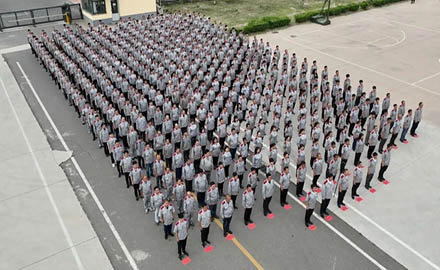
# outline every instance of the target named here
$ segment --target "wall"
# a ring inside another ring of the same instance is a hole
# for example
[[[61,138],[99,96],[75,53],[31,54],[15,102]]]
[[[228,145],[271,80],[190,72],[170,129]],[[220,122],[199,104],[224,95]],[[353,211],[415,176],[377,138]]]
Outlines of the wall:
[[[130,15],[148,13],[156,12],[156,1],[154,0],[119,0],[119,12],[121,17],[130,16]]]
[[[85,10],[83,8],[83,15],[88,19],[92,21],[98,20],[102,20],[112,18],[111,8],[110,4],[110,0],[105,0],[106,6],[106,14],[103,14],[93,15],[89,13]],[[124,1],[122,0],[121,0],[119,1]]]

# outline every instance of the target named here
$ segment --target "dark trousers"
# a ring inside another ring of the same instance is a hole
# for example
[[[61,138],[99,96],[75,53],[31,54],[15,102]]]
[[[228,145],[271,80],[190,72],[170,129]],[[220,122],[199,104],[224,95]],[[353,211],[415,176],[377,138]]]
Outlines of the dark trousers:
[[[178,243],[178,253],[180,257],[183,254],[181,253],[186,253],[186,246],[187,238],[186,238],[182,240],[179,240]]]
[[[390,141],[391,144],[394,145],[395,145],[395,141],[398,135],[398,133],[393,133],[395,134],[392,134]]]
[[[310,219],[313,213],[314,209],[309,209],[311,208],[307,209],[306,208],[305,217],[305,223],[307,226],[311,223]]]
[[[197,192],[197,198],[199,209],[201,206],[203,202],[204,204],[206,192]]]
[[[137,156],[138,163],[141,168],[145,168],[145,165],[144,160],[142,156]]]
[[[229,231],[230,233],[230,229],[229,229],[232,217],[226,218],[227,217],[223,218],[223,232],[226,237],[226,235]]]
[[[286,199],[288,191],[288,189],[284,189],[280,191],[280,204],[282,205],[287,204]]]
[[[357,166],[357,164],[359,161],[362,153],[361,152],[357,153],[356,151],[354,161],[354,165]]]
[[[175,169],[176,175],[176,179],[178,179],[176,180],[181,179],[182,175],[182,167],[178,168]]]
[[[220,183],[218,183],[218,185],[219,195],[222,196],[224,195],[223,188],[224,182]]]
[[[138,184],[134,184],[133,186],[134,190],[134,194],[137,200],[138,198],[139,200],[140,193],[139,186],[139,182]]]
[[[127,188],[129,188],[131,184],[131,182],[129,176],[129,172],[124,172],[125,180],[126,180]]]
[[[165,237],[167,238],[168,236],[172,234],[172,224],[168,224],[170,225],[164,225],[164,229]]]
[[[230,148],[230,152],[231,154],[232,160],[235,160],[236,153],[237,149],[235,148]]]
[[[251,219],[250,219],[252,211],[252,208],[245,208],[244,217],[244,221],[246,222],[250,222]]]
[[[313,178],[312,182],[313,186],[317,186],[317,182],[320,176],[321,175],[314,175]]]
[[[110,155],[108,148],[108,146],[106,142],[103,143],[104,152],[107,157]]]
[[[217,217],[216,212],[217,204],[212,204],[214,205],[209,205],[209,208],[211,215],[212,220],[213,218]]]
[[[226,180],[227,179],[229,178],[229,169],[230,165],[225,165],[224,168]]]
[[[340,170],[341,173],[343,173],[347,162],[347,159],[341,159]]]
[[[321,204],[320,211],[321,216],[322,216],[327,213],[327,208],[330,202],[330,199],[323,199]]]
[[[298,182],[297,185],[296,190],[296,194],[297,196],[301,196],[303,192],[304,182]]]
[[[199,173],[200,171],[200,164],[201,160],[199,159],[194,159],[194,168],[196,173]]]
[[[201,242],[204,243],[207,241],[208,241],[209,230],[209,226],[206,228],[202,228],[201,233]]]
[[[376,146],[374,145],[370,145],[368,148],[367,154],[367,158],[370,159],[371,159],[371,158]]]
[[[416,130],[419,124],[419,122],[416,122],[414,120],[410,131],[410,135],[413,136],[416,134]]]
[[[156,182],[158,183],[156,183],[159,188],[163,187],[162,186],[162,175],[158,175],[157,177],[156,175]]]
[[[383,139],[381,138],[379,146],[379,150],[378,150],[381,154],[383,152],[383,148],[387,140],[388,139]]]
[[[389,166],[381,166],[378,177],[379,180],[382,181],[384,180],[384,176],[383,176],[388,167]]]
[[[231,198],[233,202],[233,206],[235,209],[236,207],[237,209],[236,204],[237,195],[231,195]]]
[[[263,202],[263,209],[264,215],[268,215],[266,214],[271,212],[269,208],[270,200],[271,202],[272,197],[267,197],[269,198],[265,198]]]
[[[352,197],[357,196],[357,190],[360,185],[360,183],[355,183],[357,184],[353,184],[351,192],[351,195]]]
[[[370,188],[370,184],[374,174],[367,174],[365,185],[365,186],[367,189]]]
[[[191,191],[192,193],[192,180],[185,180],[186,191]]]
[[[343,203],[344,198],[347,191],[348,190],[343,190],[339,192],[338,191],[338,195],[337,204],[339,208]]]
[[[119,178],[122,174],[122,172],[121,163],[120,165],[121,161],[116,161],[116,165],[118,172],[118,176]]]
[[[243,181],[244,175],[240,174],[242,175],[238,175],[240,186],[240,188],[243,188]]]
[[[400,140],[402,142],[404,142],[406,139],[406,135],[408,131],[408,128],[403,128],[401,133]]]

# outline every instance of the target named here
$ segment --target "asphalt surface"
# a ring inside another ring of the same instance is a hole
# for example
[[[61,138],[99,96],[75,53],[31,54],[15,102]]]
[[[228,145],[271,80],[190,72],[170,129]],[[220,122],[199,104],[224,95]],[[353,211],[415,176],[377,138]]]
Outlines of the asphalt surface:
[[[61,150],[61,145],[36,101],[16,64],[20,63],[77,160],[124,242],[141,269],[177,269],[183,266],[177,258],[177,247],[174,240],[163,240],[163,228],[154,224],[152,214],[144,215],[142,201],[135,201],[132,189],[125,189],[125,179],[117,177],[116,169],[112,168],[110,161],[92,140],[90,135],[75,114],[73,107],[69,107],[64,97],[32,54],[28,50],[4,55],[31,108],[46,135],[51,146],[56,150]],[[304,208],[288,197],[288,201],[292,206],[291,210],[284,210],[279,204],[279,192],[277,188],[270,206],[276,216],[271,221],[264,217],[262,211],[261,189],[257,189],[257,200],[252,217],[257,227],[251,231],[243,224],[243,210],[241,206],[234,214],[231,228],[236,238],[264,269],[377,269],[378,267],[357,251],[344,240],[315,218],[311,218],[317,226],[317,230],[310,231],[304,227]],[[190,230],[187,248],[192,260],[189,266],[193,269],[224,269],[226,265],[234,269],[254,269],[256,268],[235,244],[223,238],[222,230],[214,223],[211,227],[210,239],[215,249],[210,253],[205,253],[200,244],[200,234],[196,228]],[[70,162],[65,162],[63,167],[81,203],[100,239],[115,269],[130,269],[127,261],[99,211]],[[387,269],[405,269],[405,268],[333,214],[334,219],[329,223]],[[290,191],[294,191],[294,185],[290,185]],[[237,202],[241,202],[240,195]]]

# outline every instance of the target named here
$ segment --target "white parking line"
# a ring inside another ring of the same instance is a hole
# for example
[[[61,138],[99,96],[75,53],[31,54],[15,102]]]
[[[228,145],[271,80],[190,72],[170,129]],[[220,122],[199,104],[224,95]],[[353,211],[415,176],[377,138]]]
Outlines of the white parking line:
[[[436,73],[421,79],[417,81],[412,83],[412,85],[415,85],[419,83],[435,77],[439,75],[440,75],[440,72],[438,72]]]
[[[0,77],[0,82],[4,91],[7,100],[10,106],[20,130],[23,136],[28,149],[37,170],[39,177],[40,178],[47,196],[56,215],[59,223],[63,232],[64,236],[71,251],[75,260],[78,269],[83,270],[84,268],[81,259],[80,259],[76,248],[73,242],[69,232],[61,216],[57,205],[54,199],[51,191],[48,186],[47,180],[42,171],[41,167],[37,158],[27,135],[25,131],[22,123],[12,102],[8,92],[7,93],[6,87],[2,79]]]
[[[139,269],[134,259],[127,248],[105,210],[82,170],[79,166],[75,158],[72,155],[71,160],[83,181],[89,192],[103,216],[110,229],[125,255],[130,265],[133,270],[139,270]],[[24,77],[36,99],[41,107],[44,113],[58,137],[66,152],[67,151],[71,151],[55,124],[34,88],[26,74],[22,68],[19,62],[16,63]]]

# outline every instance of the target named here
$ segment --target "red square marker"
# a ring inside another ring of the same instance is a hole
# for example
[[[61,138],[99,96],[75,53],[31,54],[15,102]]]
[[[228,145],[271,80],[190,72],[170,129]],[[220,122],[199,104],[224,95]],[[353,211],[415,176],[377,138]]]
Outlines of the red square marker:
[[[417,134],[414,135],[415,138],[419,138],[419,135]]]
[[[273,219],[275,217],[273,213],[269,214],[268,214],[267,218],[268,216],[268,219]]]
[[[358,202],[360,202],[364,199],[361,197],[357,197],[356,200]]]
[[[344,211],[348,210],[348,207],[344,206],[343,207],[342,205],[341,210]]]
[[[251,224],[248,224],[247,228],[248,226],[248,229],[252,230],[257,226],[253,223],[249,223]]]
[[[306,198],[304,197],[306,196],[302,196],[301,195],[300,200],[304,202]]]
[[[390,182],[388,180],[384,180],[382,182],[384,185],[388,185]]]
[[[191,262],[191,261],[190,257],[186,257],[181,261],[183,265],[186,265]]]
[[[213,251],[213,247],[214,246],[210,245],[206,247],[205,248],[205,252],[208,253],[209,253]]]
[[[232,234],[228,234],[226,238],[228,240],[233,240],[234,239],[234,235]]]
[[[327,221],[330,221],[334,218],[330,215],[327,215],[324,219]]]
[[[407,144],[409,143],[408,140],[406,140],[402,143]]]
[[[320,187],[319,189],[318,187],[317,192],[320,193],[321,191]]]
[[[376,189],[375,188],[371,188],[370,190],[369,188],[370,193],[374,194],[376,191]]]
[[[317,229],[317,226],[313,224],[314,225],[310,225],[309,228],[308,226],[309,230],[313,231]]]
[[[289,210],[292,208],[290,204],[285,204],[284,207],[284,209]]]
[[[393,146],[393,149],[396,150],[399,148],[397,146]]]

